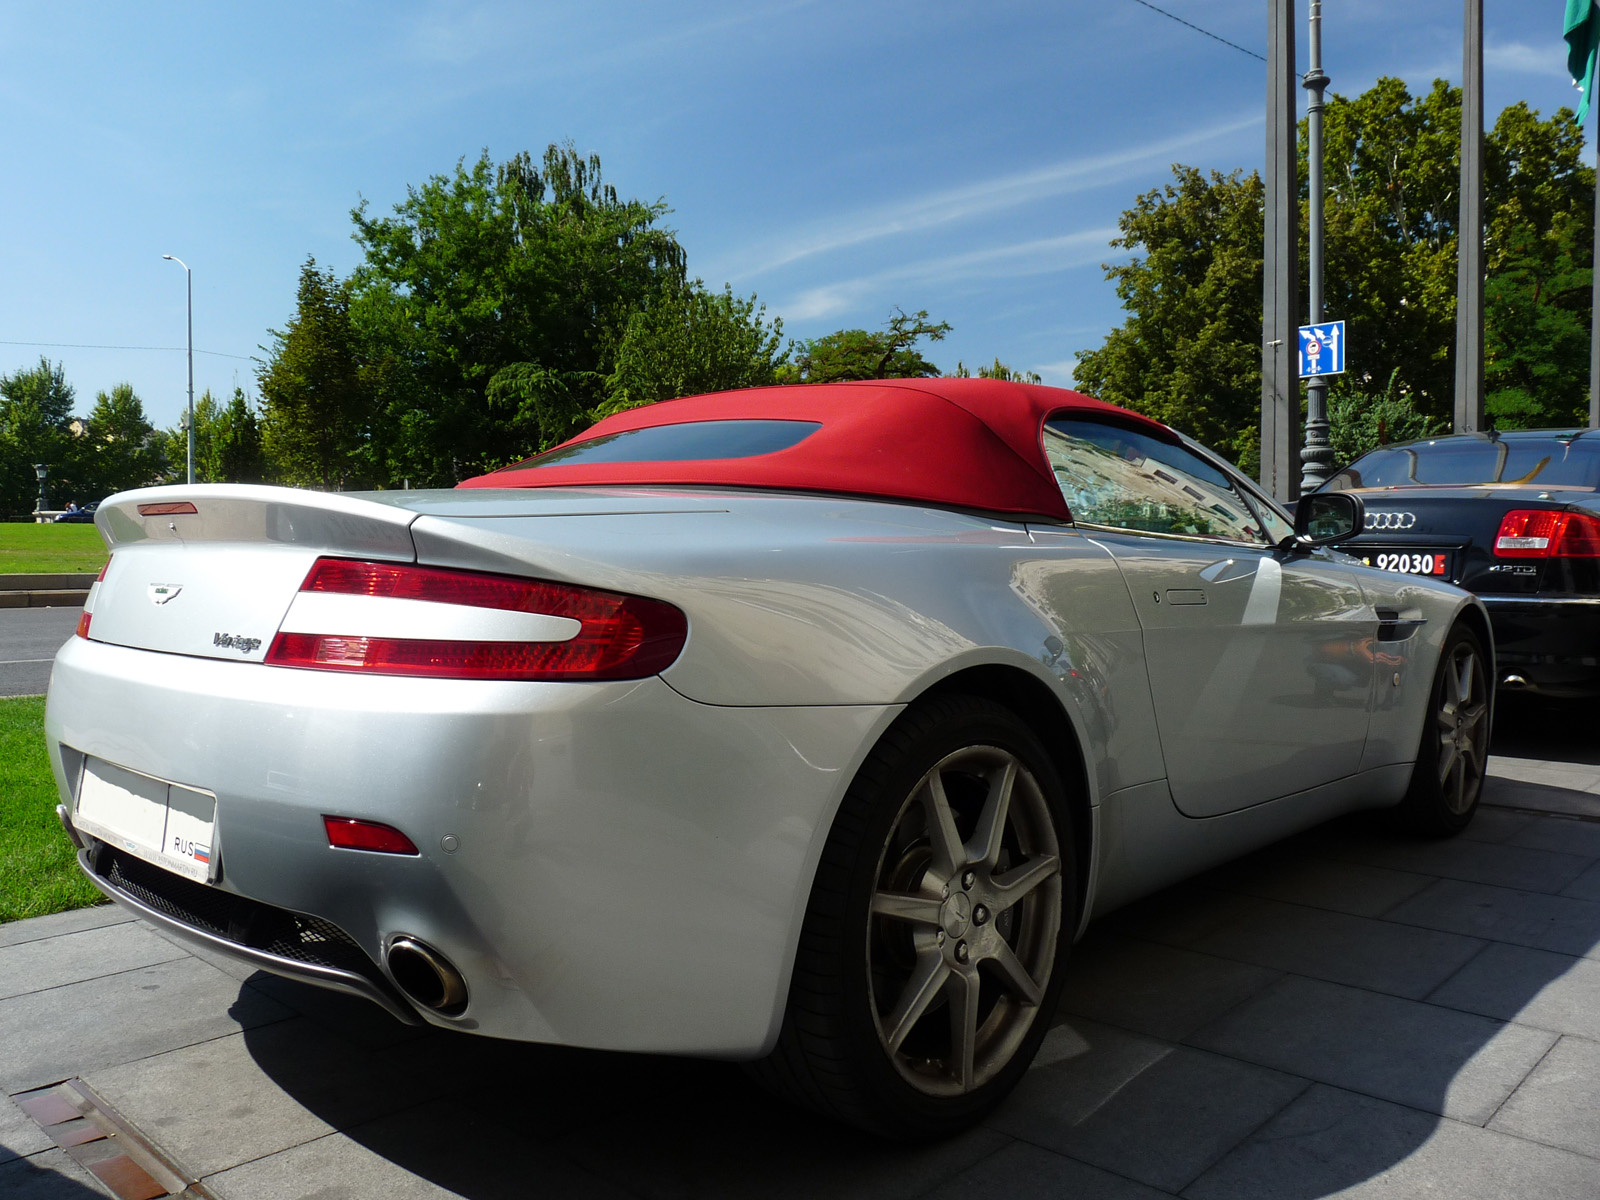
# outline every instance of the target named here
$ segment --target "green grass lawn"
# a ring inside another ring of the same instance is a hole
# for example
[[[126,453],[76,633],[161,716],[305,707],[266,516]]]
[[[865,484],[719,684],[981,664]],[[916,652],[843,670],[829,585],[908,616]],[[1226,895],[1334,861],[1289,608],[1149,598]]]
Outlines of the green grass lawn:
[[[98,572],[106,562],[109,553],[94,524],[41,524],[0,522],[0,574]]]
[[[100,893],[82,878],[74,862],[74,850],[54,813],[58,798],[47,756],[43,730],[44,697],[0,698],[0,923],[85,906],[101,899]]]

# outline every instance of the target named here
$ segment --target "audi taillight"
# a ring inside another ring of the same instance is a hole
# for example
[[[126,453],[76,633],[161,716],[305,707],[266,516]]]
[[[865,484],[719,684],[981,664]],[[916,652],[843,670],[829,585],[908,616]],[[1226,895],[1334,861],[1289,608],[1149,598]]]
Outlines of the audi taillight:
[[[1500,557],[1523,558],[1600,557],[1600,519],[1588,514],[1547,509],[1534,510],[1512,510],[1503,517],[1495,542],[1495,554]]]
[[[677,607],[651,599],[544,580],[405,564],[319,559],[309,572],[265,658],[268,664],[312,669],[426,677],[495,680],[613,680],[642,678],[659,673],[676,660],[687,639],[687,619]]]
[[[84,609],[75,630],[75,635],[87,639],[89,635],[92,617],[92,612],[100,583],[104,580],[110,564],[110,557],[103,566],[92,585],[86,598]]]

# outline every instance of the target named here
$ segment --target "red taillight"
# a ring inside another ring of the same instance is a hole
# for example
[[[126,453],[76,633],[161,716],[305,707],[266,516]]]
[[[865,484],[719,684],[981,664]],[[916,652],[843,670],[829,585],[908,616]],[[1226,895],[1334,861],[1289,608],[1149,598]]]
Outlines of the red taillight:
[[[420,853],[415,844],[402,832],[389,825],[357,819],[324,815],[323,820],[330,847],[393,854],[416,855]]]
[[[576,621],[577,633],[568,640],[487,640],[378,636],[359,629],[359,610],[352,609],[339,630],[279,632],[264,661],[273,665],[393,675],[496,680],[609,680],[641,678],[660,673],[679,656],[687,637],[687,618],[673,605],[639,597],[539,580],[411,565],[320,559],[309,572],[300,592],[358,596],[527,613]]]
[[[1498,557],[1517,558],[1578,557],[1600,557],[1600,519],[1587,514],[1547,509],[1534,510],[1513,510],[1504,515],[1495,540],[1495,553]]]
[[[110,564],[110,557],[100,570],[85,602],[85,606],[75,630],[75,635],[87,639],[89,634],[92,615],[92,610],[96,586],[104,580]]]

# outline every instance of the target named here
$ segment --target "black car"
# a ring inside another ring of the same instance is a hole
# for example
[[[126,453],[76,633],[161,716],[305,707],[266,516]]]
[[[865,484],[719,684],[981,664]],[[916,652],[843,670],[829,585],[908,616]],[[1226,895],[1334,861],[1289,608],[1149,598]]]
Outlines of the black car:
[[[1353,461],[1319,489],[1357,491],[1365,503],[1364,533],[1341,548],[1376,567],[1448,580],[1479,594],[1492,617],[1500,686],[1563,697],[1600,695],[1600,429],[1453,435],[1381,447]]]
[[[82,508],[61,513],[54,518],[54,523],[93,523],[99,501],[90,503]]]

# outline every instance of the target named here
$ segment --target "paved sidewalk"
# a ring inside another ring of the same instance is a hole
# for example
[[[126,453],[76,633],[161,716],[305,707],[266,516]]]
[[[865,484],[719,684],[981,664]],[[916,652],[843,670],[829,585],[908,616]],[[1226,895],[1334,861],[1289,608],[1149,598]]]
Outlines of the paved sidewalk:
[[[1069,991],[1040,1060],[1014,1098],[985,1127],[937,1147],[892,1148],[772,1103],[731,1065],[556,1050],[401,1028],[374,1007],[197,956],[105,906],[0,927],[0,1086],[0,1194],[15,1200],[101,1197],[108,1191],[84,1165],[115,1176],[120,1145],[158,1177],[164,1163],[139,1158],[138,1134],[160,1150],[171,1185],[232,1200],[435,1197],[948,1197],[1241,1198],[1449,1196],[1453,1199],[1600,1197],[1600,750],[1578,713],[1556,759],[1537,720],[1509,739],[1510,753],[1495,758],[1487,805],[1464,837],[1419,843],[1368,819],[1340,821],[1153,898],[1100,923],[1075,957]],[[98,1115],[56,1126],[88,1139],[70,1158],[15,1099],[48,1116],[50,1096],[100,1101]]]

